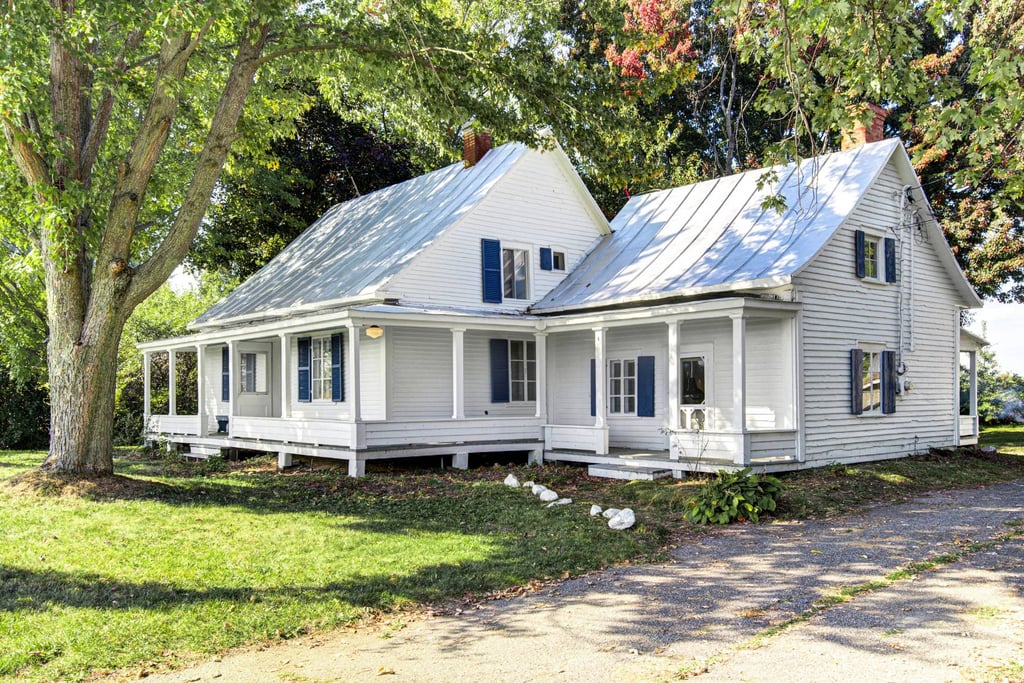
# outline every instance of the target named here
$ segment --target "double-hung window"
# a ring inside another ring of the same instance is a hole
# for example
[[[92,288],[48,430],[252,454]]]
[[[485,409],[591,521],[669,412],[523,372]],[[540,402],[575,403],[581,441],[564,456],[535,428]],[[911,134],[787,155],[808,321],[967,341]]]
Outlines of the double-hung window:
[[[529,253],[526,249],[502,248],[503,298],[514,299],[528,299],[528,273]]]
[[[851,391],[851,413],[858,415],[871,415],[890,414],[896,412],[895,401],[899,379],[896,372],[895,351],[885,350],[879,346],[866,344],[859,348],[851,349],[850,356]]]
[[[490,347],[491,403],[528,402],[536,400],[537,390],[536,346],[535,341],[499,339],[490,339]]]
[[[311,387],[313,400],[331,400],[332,394],[332,377],[331,368],[332,364],[331,343],[330,337],[314,337],[312,341],[311,354]]]
[[[868,281],[892,283],[897,282],[896,261],[896,241],[892,238],[884,238],[867,232],[863,230],[855,230],[855,270],[858,277]]]
[[[616,360],[609,361],[609,414],[634,414],[636,410],[637,384],[636,359]]]

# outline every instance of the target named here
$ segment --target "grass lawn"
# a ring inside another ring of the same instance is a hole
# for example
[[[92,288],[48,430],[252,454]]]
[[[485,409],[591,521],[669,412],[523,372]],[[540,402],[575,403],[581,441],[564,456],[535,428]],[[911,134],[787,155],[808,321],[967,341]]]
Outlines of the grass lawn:
[[[682,513],[697,484],[693,481],[623,482],[591,479],[578,467],[491,467],[462,472],[400,471],[351,480],[339,469],[318,464],[277,475],[272,457],[237,462],[185,463],[123,452],[115,467],[122,476],[99,488],[81,485],[45,492],[0,484],[0,680],[76,680],[121,668],[158,669],[192,657],[239,645],[289,637],[427,603],[453,604],[626,561],[661,557],[664,547],[698,531],[682,521]],[[835,466],[783,476],[785,491],[778,517],[829,516],[871,502],[898,500],[923,491],[1024,478],[1024,458],[972,452],[938,454],[858,466]],[[510,471],[574,498],[576,505],[547,509],[526,491],[509,489],[500,483]],[[637,509],[638,525],[627,532],[614,532],[587,514],[590,503]],[[44,456],[38,452],[0,452],[0,480],[32,469]],[[1007,450],[1024,454],[1024,429],[998,437]]]
[[[1024,455],[1024,425],[1011,425],[1009,426],[996,426],[985,428],[982,432],[980,438],[980,445],[995,447],[999,452],[1017,455]]]

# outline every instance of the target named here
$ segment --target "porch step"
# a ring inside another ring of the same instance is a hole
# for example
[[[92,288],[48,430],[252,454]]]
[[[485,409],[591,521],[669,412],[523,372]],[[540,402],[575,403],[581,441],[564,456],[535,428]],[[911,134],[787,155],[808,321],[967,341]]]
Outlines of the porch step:
[[[189,457],[205,459],[211,457],[218,457],[222,455],[221,448],[217,446],[212,446],[192,443],[190,447]]]
[[[663,469],[639,468],[633,467],[626,465],[606,465],[592,464],[588,466],[588,474],[592,476],[625,480],[639,480],[650,481],[671,476],[671,470]]]

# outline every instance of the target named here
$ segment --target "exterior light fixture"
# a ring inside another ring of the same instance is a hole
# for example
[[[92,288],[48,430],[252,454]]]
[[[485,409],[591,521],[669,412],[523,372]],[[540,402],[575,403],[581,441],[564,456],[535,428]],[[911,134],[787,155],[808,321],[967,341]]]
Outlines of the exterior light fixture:
[[[384,329],[377,325],[371,325],[365,329],[366,336],[372,339],[377,339],[384,335]]]

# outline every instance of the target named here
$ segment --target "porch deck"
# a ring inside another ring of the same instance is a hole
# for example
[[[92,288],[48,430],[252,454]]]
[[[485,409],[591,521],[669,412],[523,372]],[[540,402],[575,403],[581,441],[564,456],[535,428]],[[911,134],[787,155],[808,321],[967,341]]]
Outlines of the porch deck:
[[[646,451],[623,448],[610,448],[608,454],[602,455],[580,450],[558,449],[544,451],[544,460],[554,462],[572,462],[592,465],[623,466],[639,470],[671,470],[674,476],[682,476],[688,473],[711,473],[721,470],[738,470],[744,467],[751,467],[758,471],[771,473],[800,469],[806,465],[793,457],[779,457],[755,458],[742,465],[730,459],[704,457],[700,458],[681,457],[673,460],[667,451],[650,450]]]

